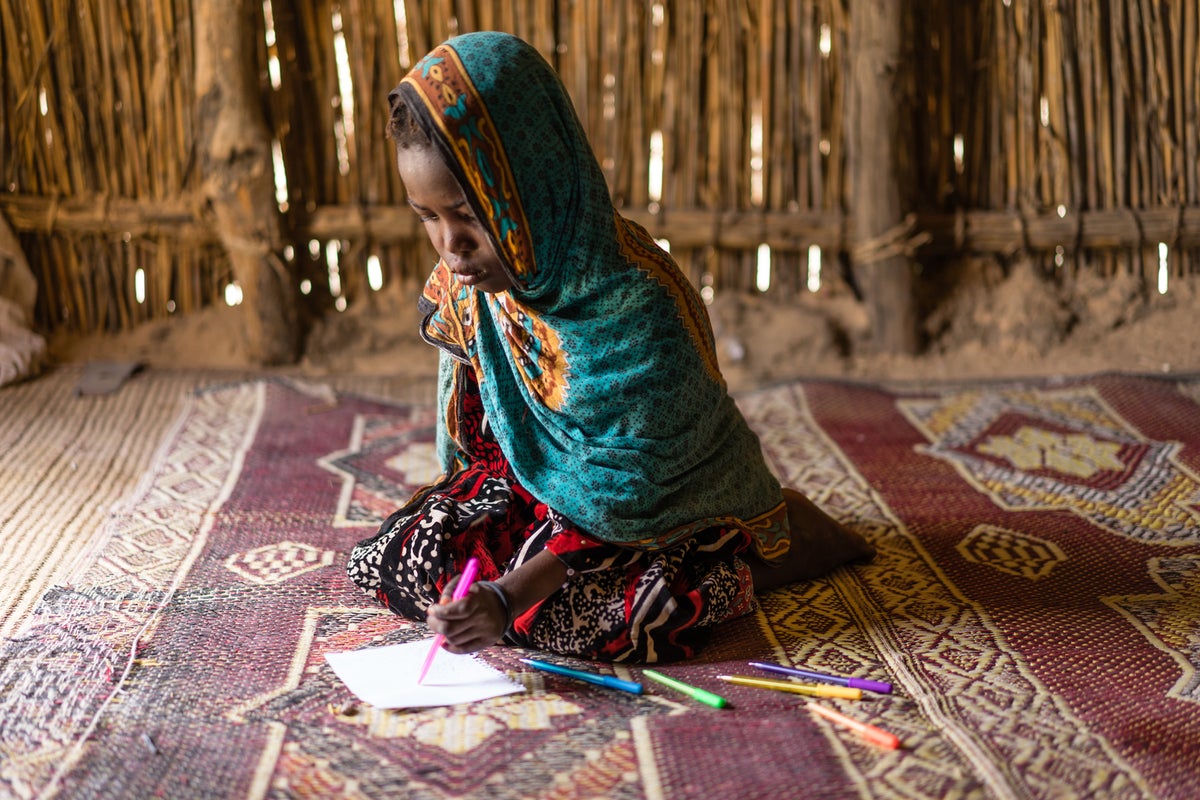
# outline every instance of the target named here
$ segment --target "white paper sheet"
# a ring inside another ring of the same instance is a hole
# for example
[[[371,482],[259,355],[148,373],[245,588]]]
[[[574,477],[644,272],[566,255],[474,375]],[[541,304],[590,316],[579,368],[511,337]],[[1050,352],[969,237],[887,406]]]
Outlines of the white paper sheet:
[[[522,691],[526,688],[471,655],[459,655],[440,649],[424,681],[418,685],[417,679],[433,641],[433,637],[417,642],[351,651],[327,653],[325,658],[336,674],[359,699],[378,708],[417,708],[450,705],[481,700]]]

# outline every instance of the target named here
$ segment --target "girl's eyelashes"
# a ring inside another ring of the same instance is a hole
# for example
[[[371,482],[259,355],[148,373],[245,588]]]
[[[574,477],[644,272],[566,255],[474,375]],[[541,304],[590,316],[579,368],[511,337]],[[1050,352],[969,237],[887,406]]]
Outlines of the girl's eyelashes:
[[[460,213],[456,215],[460,221],[466,224],[477,227],[479,226],[478,219],[472,214]],[[423,215],[419,215],[419,220],[422,222],[427,222],[437,220],[437,215],[433,214],[425,214]]]
[[[456,211],[454,213],[460,221],[477,227],[480,223],[476,215],[468,211]],[[424,223],[433,221],[437,219],[438,215],[432,212],[412,207],[420,222]]]

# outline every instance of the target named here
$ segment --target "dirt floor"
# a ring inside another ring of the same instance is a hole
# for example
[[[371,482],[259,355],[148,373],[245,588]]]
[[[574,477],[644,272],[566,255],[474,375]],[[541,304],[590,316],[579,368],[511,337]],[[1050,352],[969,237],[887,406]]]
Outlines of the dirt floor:
[[[725,377],[734,393],[797,377],[841,377],[872,381],[939,381],[1030,376],[1065,376],[1110,371],[1149,373],[1200,372],[1200,275],[1174,281],[1166,294],[1146,290],[1132,276],[1102,279],[1083,273],[1067,288],[1043,278],[1031,265],[1018,263],[1004,268],[986,260],[959,272],[960,278],[925,315],[926,351],[915,357],[868,353],[868,318],[862,305],[851,296],[819,292],[781,301],[762,295],[719,294],[709,308]],[[387,375],[431,381],[436,372],[436,353],[417,338],[416,287],[395,286],[373,295],[343,313],[331,315],[312,328],[302,363],[279,371],[309,377],[341,374]],[[100,337],[53,337],[50,343],[51,362],[73,363],[91,360],[135,360],[150,366],[248,368],[239,343],[239,309],[221,306],[175,319],[151,322],[125,334]]]

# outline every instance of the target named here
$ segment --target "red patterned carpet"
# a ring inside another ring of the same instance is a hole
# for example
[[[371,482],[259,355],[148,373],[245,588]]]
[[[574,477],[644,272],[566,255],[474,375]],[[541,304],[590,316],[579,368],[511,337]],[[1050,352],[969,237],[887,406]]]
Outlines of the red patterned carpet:
[[[200,392],[163,443],[155,466],[130,502],[103,524],[71,583],[47,594],[24,632],[0,644],[0,795],[7,797],[116,798],[314,797],[507,798],[1196,798],[1200,792],[1200,380],[1104,376],[1072,383],[1006,383],[899,395],[870,387],[811,381],[761,391],[740,399],[777,473],[877,543],[876,561],[763,597],[760,612],[722,628],[701,660],[661,671],[731,698],[732,709],[709,709],[650,682],[640,697],[524,670],[523,651],[491,647],[484,660],[520,675],[530,691],[460,707],[385,713],[354,703],[323,660],[324,652],[424,638],[425,631],[382,612],[348,585],[342,566],[347,549],[430,474],[433,457],[431,411],[275,382],[242,383]],[[794,696],[720,684],[718,673],[748,673],[752,658],[895,682],[895,695],[826,703],[899,734],[903,749],[883,750],[802,711]]]

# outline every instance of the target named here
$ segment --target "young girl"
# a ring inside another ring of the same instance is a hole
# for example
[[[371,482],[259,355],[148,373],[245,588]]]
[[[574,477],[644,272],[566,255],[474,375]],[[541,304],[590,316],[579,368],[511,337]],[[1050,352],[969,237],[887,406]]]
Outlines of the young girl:
[[[423,339],[440,349],[438,449],[445,475],[386,520],[376,535],[354,547],[347,567],[352,580],[399,615],[428,623],[454,653],[474,652],[498,641],[596,660],[654,663],[695,655],[713,625],[752,611],[755,591],[818,575],[875,551],[862,537],[841,527],[797,492],[782,490],[720,376],[708,317],[695,289],[646,231],[615,213],[606,184],[564,87],[549,64],[530,46],[509,34],[479,33],[455,37],[425,56],[390,95],[390,134],[408,199],[440,256],[421,297]],[[472,555],[481,561],[480,579],[463,599],[448,603],[457,573]]]

